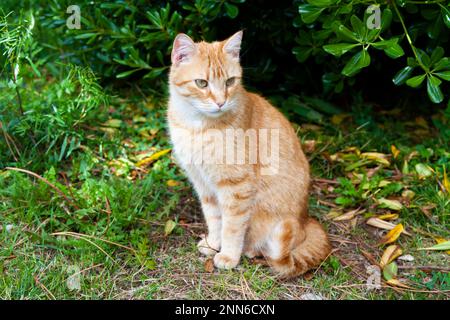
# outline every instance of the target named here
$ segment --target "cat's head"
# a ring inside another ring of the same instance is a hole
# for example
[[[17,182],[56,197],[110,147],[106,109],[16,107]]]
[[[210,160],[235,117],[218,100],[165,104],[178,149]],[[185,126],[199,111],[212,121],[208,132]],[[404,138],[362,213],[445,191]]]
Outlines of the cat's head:
[[[202,114],[208,117],[218,117],[233,109],[238,107],[237,99],[241,86],[242,69],[239,60],[239,55],[243,31],[239,31],[225,41],[209,43],[203,42],[196,43],[185,34],[178,34],[173,43],[173,48],[171,56],[172,64],[170,72],[170,78],[171,94],[175,94],[183,101],[186,108],[192,108],[192,110],[183,110]]]

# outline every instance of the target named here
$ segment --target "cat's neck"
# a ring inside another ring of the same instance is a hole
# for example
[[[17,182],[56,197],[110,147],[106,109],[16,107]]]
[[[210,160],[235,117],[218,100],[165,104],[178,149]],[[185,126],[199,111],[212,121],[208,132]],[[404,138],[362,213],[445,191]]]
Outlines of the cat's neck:
[[[237,108],[230,110],[218,117],[210,117],[205,115],[191,106],[187,100],[175,90],[171,87],[169,102],[168,116],[173,119],[178,123],[183,125],[183,127],[196,130],[197,129],[219,128],[226,127],[245,127],[247,121],[244,121],[249,117],[249,113],[245,89],[242,88],[241,93],[234,99],[236,99],[235,103],[238,104]]]

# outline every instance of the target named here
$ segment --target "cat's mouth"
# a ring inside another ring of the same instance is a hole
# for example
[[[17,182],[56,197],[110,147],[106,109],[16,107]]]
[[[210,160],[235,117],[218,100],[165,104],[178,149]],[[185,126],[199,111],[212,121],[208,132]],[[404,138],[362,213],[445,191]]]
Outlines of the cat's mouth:
[[[222,108],[215,108],[213,109],[206,109],[202,110],[204,114],[206,114],[208,116],[216,117],[220,116],[225,113],[225,110]]]

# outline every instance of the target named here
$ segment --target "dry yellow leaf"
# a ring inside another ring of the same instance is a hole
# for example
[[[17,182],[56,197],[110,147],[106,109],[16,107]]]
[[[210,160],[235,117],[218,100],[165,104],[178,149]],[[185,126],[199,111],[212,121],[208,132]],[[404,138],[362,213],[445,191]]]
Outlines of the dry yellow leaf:
[[[359,208],[345,213],[334,218],[333,220],[336,221],[344,221],[353,219],[356,215],[360,214],[366,210],[359,210]]]
[[[387,160],[388,156],[388,155],[382,153],[374,152],[364,152],[366,153],[361,153],[361,157],[365,159],[373,160],[381,164],[388,166],[390,165],[390,162]]]
[[[397,240],[401,234],[403,232],[404,228],[402,224],[399,224],[392,229],[382,238],[380,243],[382,244],[386,244],[391,243]]]
[[[164,229],[164,232],[166,236],[170,235],[175,228],[177,224],[176,222],[170,219],[166,222]]]
[[[381,198],[377,200],[378,204],[382,207],[398,211],[402,209],[403,207],[402,203],[397,200],[393,200],[382,198]]]
[[[398,219],[399,215],[398,214],[394,214],[390,213],[388,214],[384,214],[377,217],[378,219],[385,220],[394,220]]]
[[[337,125],[338,125],[346,118],[350,116],[351,115],[342,113],[340,114],[336,114],[331,117],[331,120],[332,124]]]
[[[381,180],[378,185],[378,187],[382,188],[392,183],[391,181],[385,180]],[[369,185],[370,187],[370,184]]]
[[[381,258],[380,263],[380,268],[382,269],[387,265],[393,261],[402,254],[402,252],[401,248],[397,245],[389,245],[385,250]]]
[[[138,162],[137,162],[136,166],[140,167],[144,167],[155,161],[164,155],[170,152],[172,150],[169,148],[155,153],[153,154],[149,157],[143,159]]]
[[[415,192],[411,190],[404,190],[401,195],[403,196],[401,197],[411,200],[414,198],[415,194]]]
[[[438,244],[449,241],[450,240],[448,240],[444,238],[436,237],[435,240],[437,243]],[[445,252],[450,255],[450,250],[449,250],[447,251]]]
[[[172,187],[178,186],[180,184],[179,181],[173,180],[171,179],[166,182],[167,186]]]
[[[400,150],[397,149],[395,145],[391,145],[391,151],[393,155],[394,159],[396,159],[400,153]]]
[[[334,209],[331,209],[327,215],[326,216],[327,219],[333,219],[341,215],[342,213],[342,211]]]
[[[366,223],[369,225],[382,229],[389,230],[393,229],[396,225],[392,223],[385,221],[375,217],[371,217],[373,218],[369,218]]]
[[[443,181],[443,185],[447,193],[450,194],[450,182],[447,176],[446,172],[446,168],[444,165]]]
[[[366,222],[367,224],[378,228],[387,230],[391,230],[396,227],[396,225],[392,223],[385,221],[375,217],[370,217]],[[407,235],[411,235],[411,234],[404,230],[403,229],[403,233]]]
[[[394,279],[391,279],[385,282],[388,284],[392,286],[408,289],[412,289],[411,287],[401,282],[397,279],[393,278]]]

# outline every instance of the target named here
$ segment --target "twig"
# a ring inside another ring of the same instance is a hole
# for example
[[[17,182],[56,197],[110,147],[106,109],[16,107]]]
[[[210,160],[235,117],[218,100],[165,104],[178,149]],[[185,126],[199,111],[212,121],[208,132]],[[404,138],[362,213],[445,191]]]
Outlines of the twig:
[[[333,180],[319,178],[315,178],[314,177],[313,182],[323,183],[332,184],[336,184],[336,185],[340,184],[340,182]]]
[[[396,1],[391,1],[392,5],[394,8],[403,28],[404,32],[404,33],[411,48],[416,59],[416,60],[420,66],[427,74],[429,73],[429,69],[423,64],[421,59],[420,59],[415,47],[409,34],[406,26],[402,16],[395,2]]]
[[[55,296],[52,294],[48,288],[46,288],[46,286],[40,282],[37,276],[35,276],[34,279],[36,284],[39,285],[46,293],[48,297],[49,295],[51,299],[56,300]]]
[[[447,272],[450,272],[450,268],[446,267],[434,266],[429,266],[424,265],[420,266],[398,266],[398,269],[413,269],[430,270],[435,270]]]
[[[20,156],[20,152],[18,151],[17,147],[14,142],[7,133],[6,130],[4,130],[2,122],[0,120],[0,129],[2,130],[5,140],[7,144],[8,148],[10,151],[15,161],[18,162],[18,160],[9,142],[10,138],[14,146],[18,155]]]

